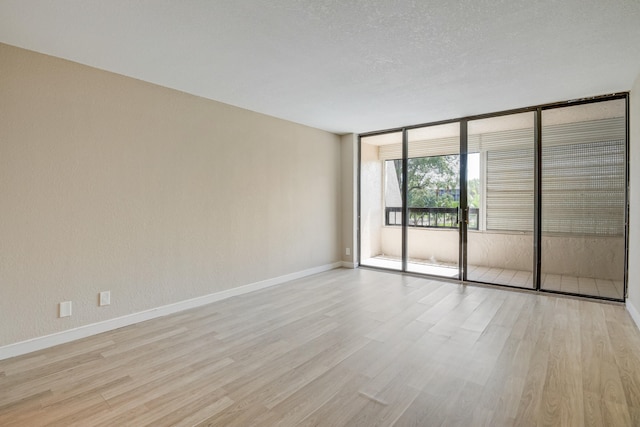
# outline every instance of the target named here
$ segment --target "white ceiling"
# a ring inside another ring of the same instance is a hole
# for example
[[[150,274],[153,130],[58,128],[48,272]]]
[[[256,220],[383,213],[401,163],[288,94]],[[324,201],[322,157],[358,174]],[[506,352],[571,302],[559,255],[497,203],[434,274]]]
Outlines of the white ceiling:
[[[0,0],[0,42],[56,56],[281,118],[338,133],[363,132],[628,90],[640,72],[640,1],[636,0],[308,0]]]

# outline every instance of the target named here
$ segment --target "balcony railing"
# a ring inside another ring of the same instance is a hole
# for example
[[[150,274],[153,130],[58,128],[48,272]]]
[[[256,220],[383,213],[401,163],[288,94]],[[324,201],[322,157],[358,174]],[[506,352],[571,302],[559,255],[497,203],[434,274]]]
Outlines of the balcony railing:
[[[450,208],[432,207],[420,208],[410,207],[408,212],[409,216],[408,227],[431,228],[446,228],[453,229],[458,228],[459,218],[459,212],[458,208]],[[385,213],[385,225],[389,226],[398,225],[402,225],[402,207],[387,207]],[[468,229],[479,230],[479,208],[469,208],[469,220]]]

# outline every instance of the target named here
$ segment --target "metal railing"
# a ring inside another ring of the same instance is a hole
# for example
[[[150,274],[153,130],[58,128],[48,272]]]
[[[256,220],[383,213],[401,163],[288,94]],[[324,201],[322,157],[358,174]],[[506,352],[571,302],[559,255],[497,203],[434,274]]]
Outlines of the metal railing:
[[[431,228],[446,228],[453,229],[458,228],[459,218],[459,208],[426,207],[422,208],[410,207],[408,212],[409,216],[408,227]],[[402,225],[402,207],[387,207],[385,210],[385,225],[389,226],[398,225]],[[469,208],[469,220],[468,229],[475,230],[479,229],[479,208]]]

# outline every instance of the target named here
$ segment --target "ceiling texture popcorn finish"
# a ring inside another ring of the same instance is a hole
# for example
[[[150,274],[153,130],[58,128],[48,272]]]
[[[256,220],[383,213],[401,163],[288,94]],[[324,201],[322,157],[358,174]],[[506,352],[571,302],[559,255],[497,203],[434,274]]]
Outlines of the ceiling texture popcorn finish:
[[[629,90],[640,70],[640,3],[636,0],[542,0],[533,2],[521,0],[409,1],[385,0],[237,0],[233,1],[103,0],[0,0],[0,42],[40,52],[284,119],[338,133],[370,131]]]

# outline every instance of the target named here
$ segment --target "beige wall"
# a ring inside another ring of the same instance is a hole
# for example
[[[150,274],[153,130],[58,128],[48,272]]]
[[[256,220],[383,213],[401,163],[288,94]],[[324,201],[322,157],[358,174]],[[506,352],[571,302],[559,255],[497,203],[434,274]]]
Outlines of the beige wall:
[[[458,246],[459,238],[457,230],[445,229],[421,229],[412,227],[407,229],[407,246],[409,258],[428,260],[434,262],[451,263],[458,264]],[[381,244],[380,253],[389,256],[398,257],[402,257],[402,229],[398,226],[386,226],[381,228]]]
[[[382,208],[382,164],[379,159],[378,154],[378,147],[370,144],[361,144],[360,152],[361,160],[361,182],[360,219],[361,225],[360,229],[361,251],[361,259],[366,259],[381,254],[381,231],[384,215]]]
[[[640,312],[640,76],[639,74],[631,91],[630,102],[630,189],[629,193],[630,197],[629,251],[628,268],[628,299],[635,308],[636,312]],[[635,320],[640,323],[640,318]]]
[[[542,235],[542,250],[541,273],[561,274],[619,281],[624,280],[624,266],[625,246],[623,237],[608,237],[604,236],[594,237],[547,236]]]
[[[533,233],[506,233],[479,231],[469,231],[468,236],[468,252],[467,257],[469,265],[497,267],[506,269],[528,271],[532,271],[533,267]]]
[[[341,260],[341,142],[336,135],[39,54],[0,44],[0,339],[0,346],[327,264]],[[59,301],[73,300],[73,317],[56,318]],[[103,290],[112,291],[112,305],[97,307],[97,293]]]
[[[562,274],[613,280],[622,280],[624,261],[624,244],[619,237],[571,237],[559,236],[543,236],[542,273]],[[468,265],[531,271],[533,262],[533,240],[531,234],[480,232],[470,231],[468,237]],[[408,228],[408,245],[409,257],[440,262],[458,264],[458,231],[449,229],[430,229]],[[401,227],[381,227],[381,254],[401,257]]]
[[[356,233],[357,229],[357,202],[355,197],[357,193],[357,149],[358,139],[355,133],[341,136],[341,159],[342,203],[342,260],[351,267],[356,259],[357,247],[357,237]],[[345,254],[348,247],[350,251],[350,255]]]

